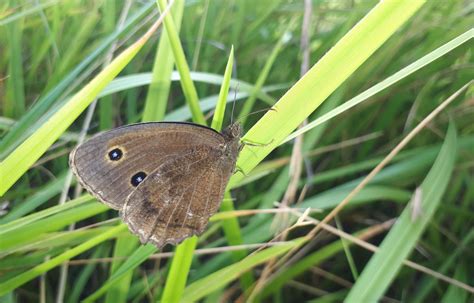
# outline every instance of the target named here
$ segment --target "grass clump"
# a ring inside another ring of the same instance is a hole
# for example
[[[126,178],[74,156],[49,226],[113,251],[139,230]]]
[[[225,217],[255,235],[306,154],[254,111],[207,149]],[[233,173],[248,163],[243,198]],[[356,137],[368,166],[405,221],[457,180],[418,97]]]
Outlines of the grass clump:
[[[469,248],[473,239],[473,173],[472,48],[474,14],[464,1],[257,1],[237,0],[229,2],[174,0],[168,14],[168,1],[147,2],[119,1],[15,1],[0,3],[0,195],[0,296],[5,302],[102,301],[112,302],[271,301],[355,302],[396,301],[423,302],[427,301],[466,302],[474,296],[470,266],[474,261]],[[232,176],[222,207],[201,237],[192,237],[176,248],[166,247],[159,251],[151,245],[141,246],[108,208],[81,192],[66,164],[69,151],[87,136],[112,127],[143,121],[192,121],[219,129],[231,122],[230,108],[244,124],[246,144],[238,159],[239,172]]]

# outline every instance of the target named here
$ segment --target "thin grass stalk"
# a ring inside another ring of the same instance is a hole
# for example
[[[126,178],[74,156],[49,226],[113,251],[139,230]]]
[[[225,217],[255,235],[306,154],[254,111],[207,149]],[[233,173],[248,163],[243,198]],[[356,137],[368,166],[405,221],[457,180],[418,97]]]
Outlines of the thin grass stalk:
[[[175,61],[171,47],[168,33],[165,29],[161,34],[158,47],[156,53],[152,73],[152,78],[148,90],[142,120],[143,122],[156,121],[160,121],[164,119],[168,102],[171,83],[171,77]],[[176,30],[179,32],[181,25],[184,8],[184,0],[176,0],[173,6],[171,13],[176,24]]]
[[[239,115],[238,119],[244,127],[245,125],[250,113],[257,99],[257,91],[261,90],[267,79],[269,75],[271,69],[274,64],[276,59],[283,48],[288,41],[288,33],[289,32],[285,31],[280,38],[273,48],[264,65],[260,72],[253,88],[250,95],[245,101]],[[291,31],[293,26],[294,21],[291,21],[288,26],[288,31]]]
[[[176,66],[180,74],[181,80],[181,84],[186,101],[191,111],[195,123],[206,125],[206,122],[203,114],[199,106],[199,98],[196,89],[190,76],[190,72],[180,40],[176,26],[171,15],[164,18],[164,25],[167,32],[171,47],[172,48]],[[157,4],[161,12],[166,6],[166,0],[156,0]]]

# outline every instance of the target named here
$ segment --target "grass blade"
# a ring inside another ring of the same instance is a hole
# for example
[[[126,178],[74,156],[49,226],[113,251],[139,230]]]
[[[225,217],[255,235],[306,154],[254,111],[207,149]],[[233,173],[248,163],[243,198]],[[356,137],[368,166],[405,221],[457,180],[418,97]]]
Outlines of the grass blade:
[[[47,271],[76,256],[81,253],[114,236],[118,233],[126,229],[126,225],[123,224],[116,227],[112,228],[108,231],[82,244],[77,246],[54,258],[39,265],[0,284],[0,296],[1,296],[13,290],[19,286],[37,277]]]
[[[22,142],[24,141],[31,132],[32,129],[36,129],[36,123],[47,111],[51,109],[57,100],[64,92],[91,63],[98,58],[100,54],[109,47],[111,43],[124,32],[130,29],[132,25],[133,25],[145,15],[152,6],[152,4],[146,5],[136,13],[124,27],[123,30],[117,31],[106,39],[103,43],[78,65],[54,87],[55,88],[48,92],[31,107],[10,130],[0,142],[0,159],[4,159],[8,153],[9,153]]]
[[[375,253],[349,293],[345,302],[377,302],[384,293],[399,270],[403,266],[403,262],[408,256],[415,246],[426,226],[430,221],[436,210],[447,186],[454,166],[457,146],[457,138],[454,124],[451,124],[448,130],[445,141],[437,158],[432,168],[423,182],[421,186],[422,200],[421,205],[422,213],[413,221],[411,204],[407,206],[393,227],[380,246],[379,252]]]
[[[172,260],[171,266],[167,277],[166,282],[161,300],[163,302],[180,302],[182,298],[183,294],[185,294],[184,288],[186,284],[187,279],[189,270],[190,269],[193,257],[193,253],[196,247],[198,238],[195,236],[187,239],[183,242],[176,248],[176,252]]]
[[[188,274],[193,258],[193,253],[197,244],[197,237],[191,237],[178,246],[176,250],[176,254],[173,259],[167,279],[162,297],[162,301],[167,302],[178,302],[182,295],[187,279]],[[229,89],[233,62],[233,48],[230,53],[221,88],[215,114],[212,123],[215,129],[219,131],[222,125],[223,118],[225,111],[225,107],[227,99],[228,89]]]
[[[130,283],[132,279],[133,272],[135,268],[131,268],[131,269],[124,273],[123,276],[114,283],[113,283],[107,292],[105,300],[106,303],[110,303],[127,302],[127,295],[130,287]],[[139,243],[138,238],[130,234],[126,236],[118,238],[115,243],[115,247],[113,257],[115,258],[126,257],[133,253],[136,250]],[[117,271],[124,262],[121,260],[117,260],[112,263],[110,272],[112,276]]]
[[[474,35],[474,29],[471,29],[448,42],[414,62],[382,81],[365,91],[351,99],[305,126],[299,129],[287,137],[282,143],[282,144],[289,141],[315,127],[322,124],[338,115],[359,104],[367,100],[371,97],[388,87],[404,79],[411,74],[431,63],[472,39]]]
[[[7,26],[7,31],[9,43],[9,77],[7,80],[7,87],[6,98],[2,101],[4,109],[3,110],[3,114],[7,117],[18,117],[22,116],[25,110],[25,102],[24,81],[23,68],[22,45],[22,35],[23,19],[20,19],[12,23]]]
[[[0,163],[0,175],[3,181],[0,185],[0,196],[2,196],[44,153],[60,136],[88,106],[97,96],[100,92],[131,60],[138,52],[156,29],[161,23],[161,17],[150,29],[146,34],[120,54],[87,85],[77,93],[32,135],[10,154],[4,161]],[[5,179],[4,176],[10,176]]]
[[[245,272],[254,267],[280,255],[302,243],[303,239],[295,239],[295,240],[271,247],[251,255],[239,262],[235,263],[205,277],[191,284],[187,287],[181,300],[183,302],[194,302],[215,291],[224,287],[229,283],[237,278]]]
[[[220,131],[222,127],[226,104],[227,102],[227,98],[229,90],[233,67],[234,52],[234,48],[232,46],[229,56],[224,75],[219,94],[219,97],[216,106],[213,119],[212,121],[211,128]]]
[[[196,89],[190,76],[190,72],[180,40],[176,26],[171,15],[164,17],[164,25],[168,35],[171,47],[173,51],[174,58],[176,65],[181,77],[181,84],[186,101],[192,113],[194,123],[195,122],[206,126],[206,122],[203,114],[199,106],[199,100]],[[161,12],[166,6],[166,0],[156,0]]]
[[[163,31],[161,35],[160,40],[156,54],[152,74],[151,82],[147,93],[147,97],[145,103],[145,107],[142,119],[143,122],[154,121],[160,121],[164,119],[171,82],[171,76],[174,64],[174,60],[170,43],[167,31]],[[182,17],[184,9],[184,0],[176,0],[171,13],[176,23],[176,28],[179,33],[181,25]]]
[[[240,154],[237,165],[245,172],[249,172],[266,156],[275,148],[337,88],[345,80],[424,4],[424,0],[410,1],[389,0],[379,3],[354,27],[313,67],[273,106],[275,110],[267,112],[247,133],[242,140],[266,145],[257,148],[245,147]],[[231,187],[243,178],[243,174],[235,174],[230,182]]]
[[[84,298],[83,302],[94,302],[99,298],[111,287],[125,275],[137,267],[146,260],[156,251],[156,247],[152,245],[142,245],[117,269],[107,282],[102,285],[102,287],[85,299]],[[120,224],[126,229],[126,224]]]

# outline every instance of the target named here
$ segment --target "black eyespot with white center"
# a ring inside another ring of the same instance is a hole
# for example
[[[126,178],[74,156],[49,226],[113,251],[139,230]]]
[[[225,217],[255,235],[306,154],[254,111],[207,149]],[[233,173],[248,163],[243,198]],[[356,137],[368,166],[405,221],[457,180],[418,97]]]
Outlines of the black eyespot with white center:
[[[113,161],[117,161],[121,159],[123,155],[123,153],[121,149],[117,148],[115,148],[108,153],[109,159]]]
[[[146,178],[147,174],[144,172],[139,172],[132,176],[131,180],[131,184],[135,187],[136,187]]]

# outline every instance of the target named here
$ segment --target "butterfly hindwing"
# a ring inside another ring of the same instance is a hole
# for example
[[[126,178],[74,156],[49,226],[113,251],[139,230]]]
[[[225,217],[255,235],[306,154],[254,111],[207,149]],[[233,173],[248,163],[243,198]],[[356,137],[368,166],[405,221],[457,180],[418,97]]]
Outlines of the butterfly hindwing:
[[[202,145],[192,149],[187,153],[174,157],[161,165],[141,184],[131,193],[121,214],[122,218],[134,233],[138,234],[142,243],[151,242],[159,248],[167,243],[176,244],[190,236],[201,234],[205,228],[210,216],[218,210],[228,180],[232,172],[234,163],[229,163],[221,158],[222,151],[215,147],[206,145]]]

